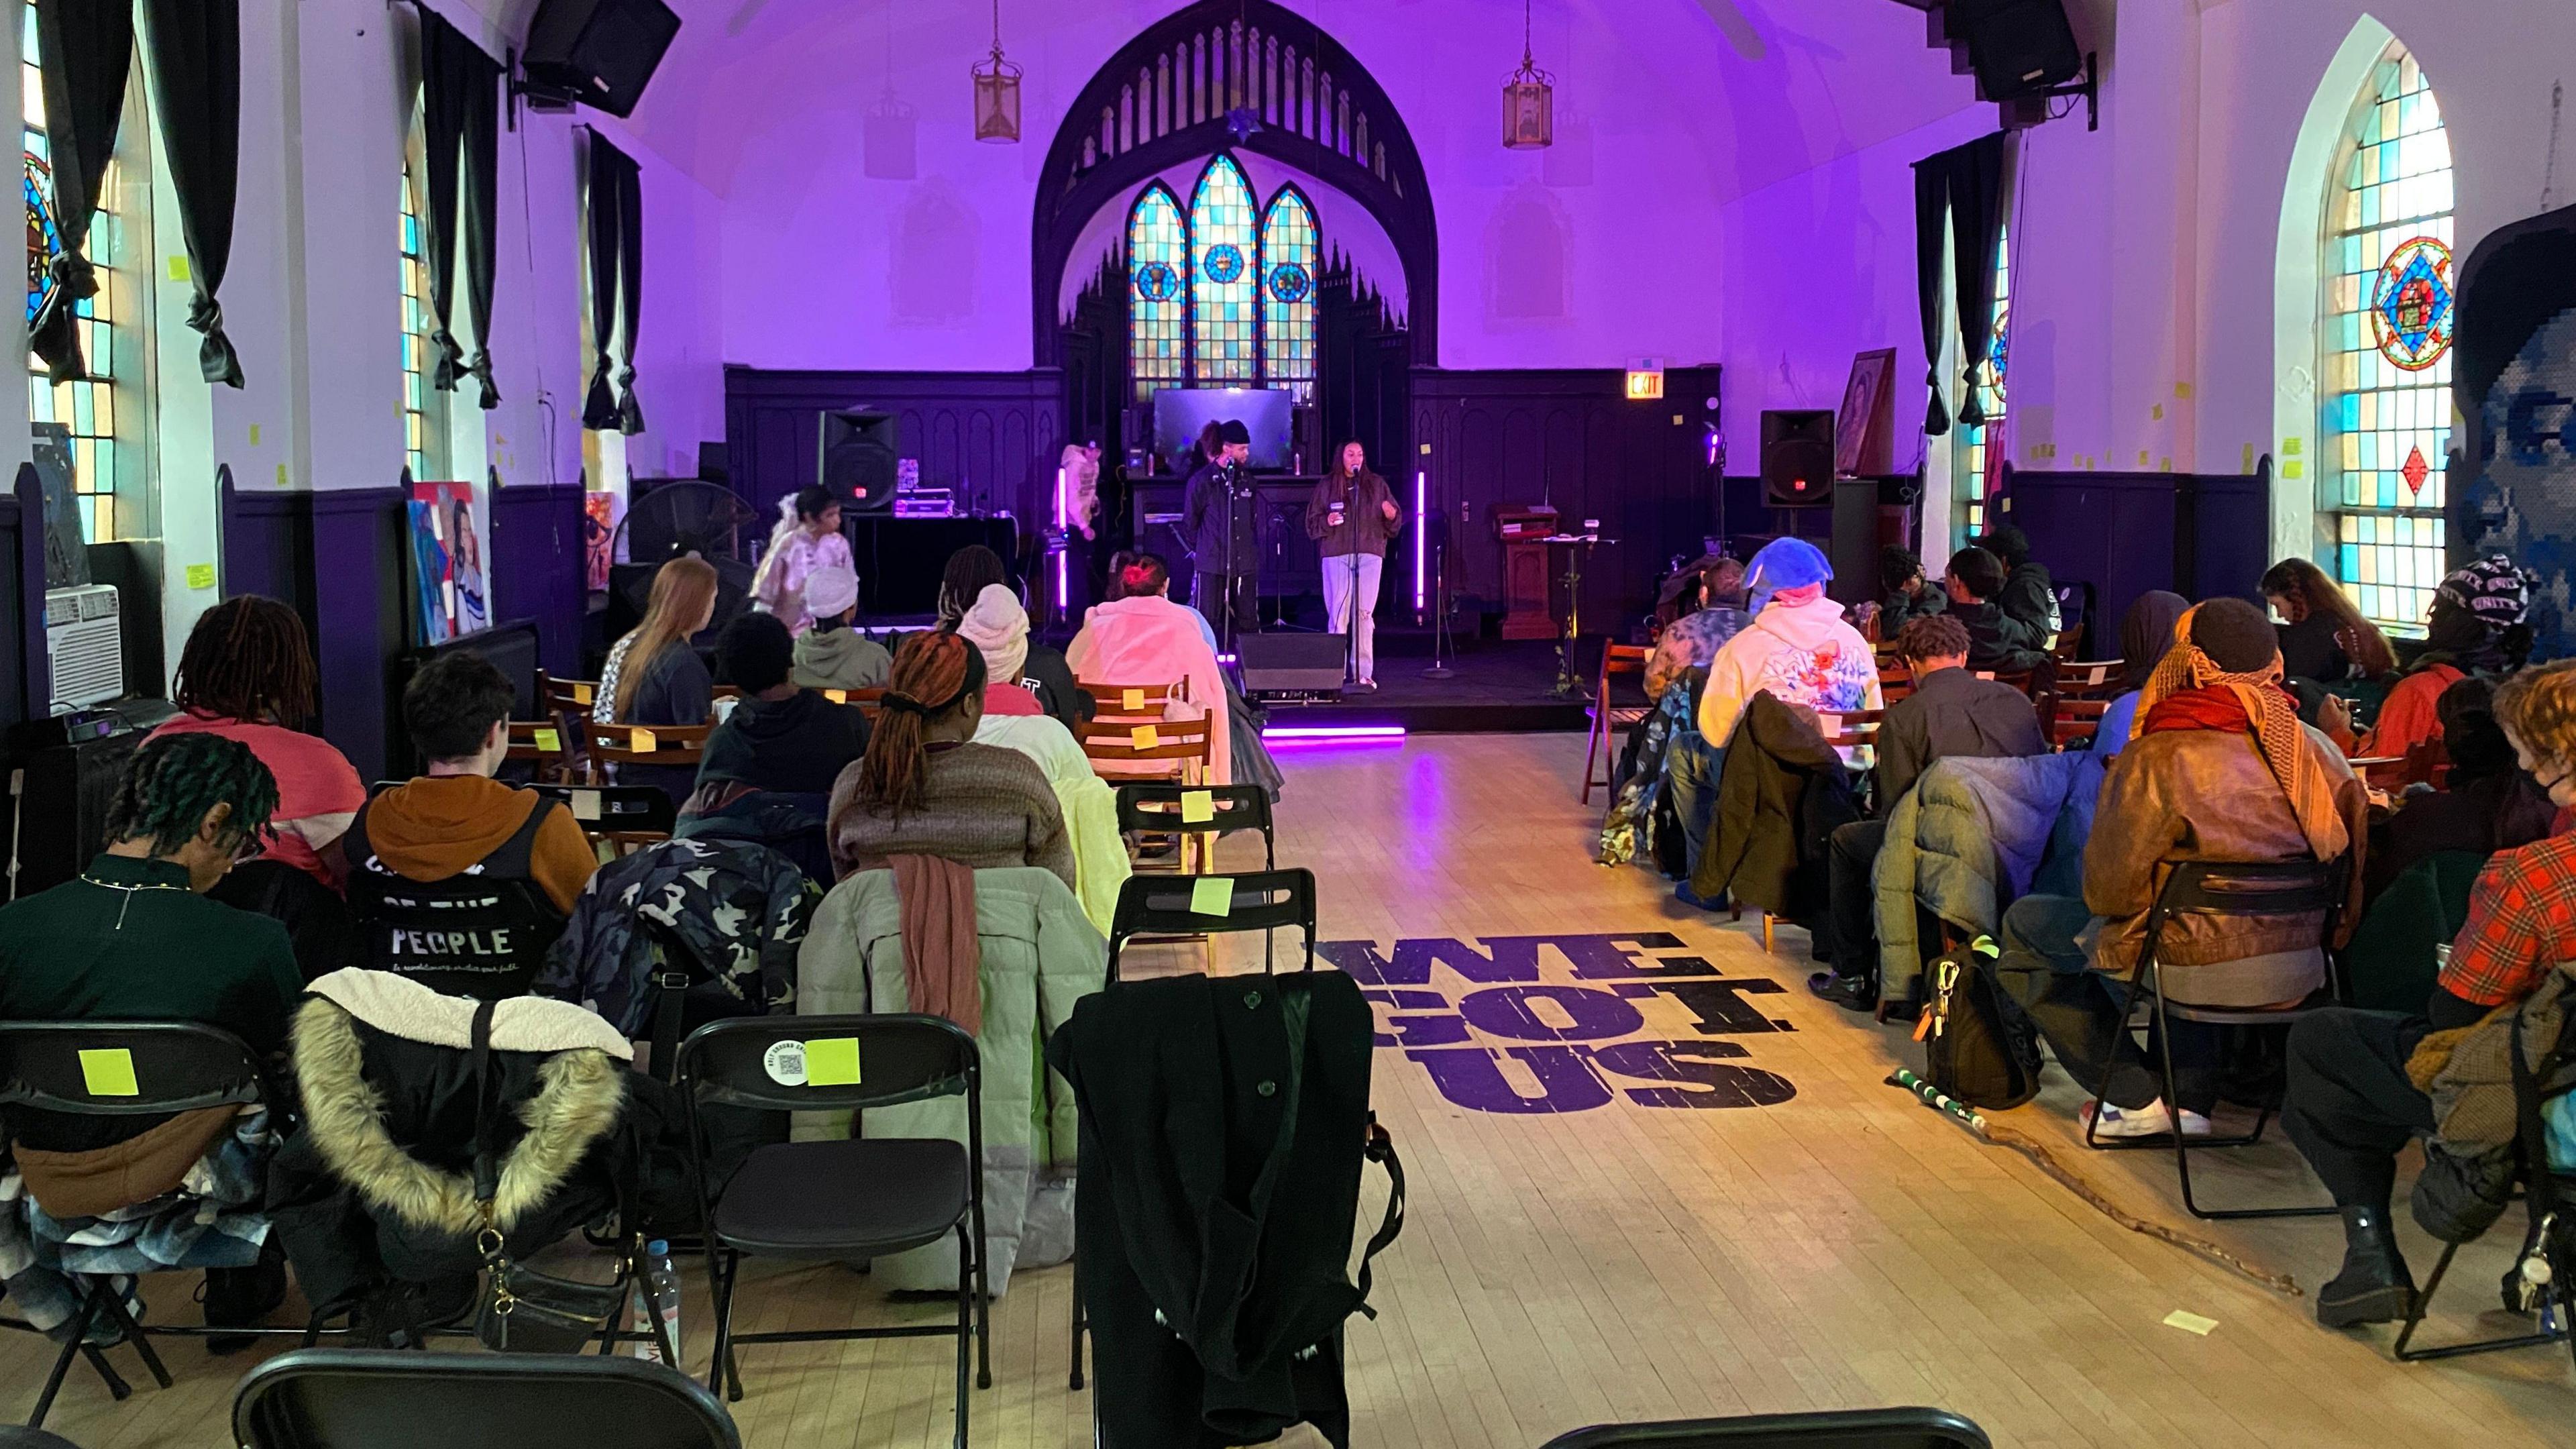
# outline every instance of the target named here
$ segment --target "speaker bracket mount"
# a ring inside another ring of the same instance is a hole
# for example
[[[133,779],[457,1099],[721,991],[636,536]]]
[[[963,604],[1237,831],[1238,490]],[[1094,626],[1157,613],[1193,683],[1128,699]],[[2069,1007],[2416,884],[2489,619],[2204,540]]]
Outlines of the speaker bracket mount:
[[[2099,132],[2099,81],[2097,52],[2087,52],[2078,79],[2070,84],[2032,92],[1998,103],[2002,128],[2008,130],[2030,129],[2054,117],[2051,112],[2051,103],[2064,99],[2080,98],[2085,102],[2088,132]]]
[[[505,49],[506,121],[507,129],[515,133],[518,128],[520,105],[523,97],[531,111],[550,114],[566,114],[574,111],[577,97],[572,90],[528,78],[520,64],[519,51],[513,47]]]

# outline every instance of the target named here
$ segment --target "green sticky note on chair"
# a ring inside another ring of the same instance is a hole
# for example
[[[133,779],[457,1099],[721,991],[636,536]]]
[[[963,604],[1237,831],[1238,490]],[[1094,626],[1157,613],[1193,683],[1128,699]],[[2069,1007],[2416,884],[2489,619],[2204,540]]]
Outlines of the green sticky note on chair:
[[[1194,881],[1191,899],[1192,914],[1221,917],[1230,916],[1234,883],[1232,878],[1214,877],[1201,877]]]
[[[806,1085],[816,1087],[861,1085],[861,1066],[858,1040],[852,1037],[807,1040],[805,1044]]]
[[[1211,823],[1215,816],[1212,793],[1205,790],[1184,791],[1180,798],[1180,812],[1183,823],[1188,824]]]
[[[126,1048],[80,1049],[78,1056],[86,1091],[93,1097],[137,1097],[141,1095],[131,1052]]]

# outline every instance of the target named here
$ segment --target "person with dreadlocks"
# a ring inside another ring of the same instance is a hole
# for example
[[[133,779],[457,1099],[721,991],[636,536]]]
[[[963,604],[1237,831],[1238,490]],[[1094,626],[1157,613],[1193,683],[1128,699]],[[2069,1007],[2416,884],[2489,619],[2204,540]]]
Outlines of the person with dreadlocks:
[[[316,669],[302,620],[289,606],[269,598],[247,594],[221,602],[202,615],[192,629],[179,661],[174,693],[181,714],[153,732],[156,739],[191,734],[214,734],[246,744],[275,780],[279,799],[261,857],[300,869],[337,891],[343,886],[331,848],[365,800],[364,784],[346,757],[330,743],[301,729],[317,707]]]
[[[2033,894],[2014,902],[2001,921],[2001,957],[1987,964],[2001,990],[2021,1004],[2071,1075],[2100,1099],[2086,1109],[2100,1137],[2207,1136],[2221,1078],[2218,1028],[2176,1023],[2170,1041],[2179,1101],[2164,1102],[2158,1075],[2125,1026],[2149,915],[2171,865],[2193,861],[2243,864],[2352,858],[2336,947],[2359,917],[2368,792],[2329,739],[2297,720],[2295,699],[2284,689],[2279,639],[2259,608],[2242,600],[2219,597],[2184,612],[2140,699],[2134,736],[2108,768],[2084,851],[2083,899]],[[2288,915],[2185,913],[2165,920],[2156,957],[2161,987],[2175,1001],[2224,1009],[2297,1004],[2326,981],[2321,911]]]
[[[908,636],[898,649],[866,753],[842,772],[833,789],[827,818],[834,866],[839,877],[889,865],[896,857],[936,857],[968,868],[1041,866],[1076,886],[1075,859],[1055,795],[1042,768],[1017,750],[972,742],[982,716],[986,666],[980,649],[942,628]]]

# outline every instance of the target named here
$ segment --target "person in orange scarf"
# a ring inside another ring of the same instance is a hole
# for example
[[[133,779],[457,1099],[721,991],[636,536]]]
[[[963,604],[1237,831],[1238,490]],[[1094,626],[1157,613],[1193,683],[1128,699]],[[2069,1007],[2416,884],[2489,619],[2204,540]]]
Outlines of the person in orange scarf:
[[[2220,1086],[2217,1030],[2177,1023],[2171,1042],[2179,1102],[2165,1102],[2158,1073],[2125,1028],[2149,914],[2173,864],[2190,861],[2245,863],[2348,858],[2351,900],[2339,918],[2345,931],[2358,916],[2362,843],[2366,840],[2367,792],[2328,738],[2298,723],[2273,628],[2254,605],[2224,597],[2189,609],[2176,625],[2176,640],[2143,689],[2134,735],[2108,770],[2084,854],[2084,899],[2029,895],[2011,905],[2002,922],[2002,954],[1991,966],[2000,988],[2021,1004],[2071,1075],[2100,1096],[2089,1109],[2103,1137],[2207,1135]],[[2163,988],[2174,1000],[2216,1007],[2252,1008],[2297,1003],[2325,982],[2322,915],[2188,915],[2166,921],[2157,962]]]

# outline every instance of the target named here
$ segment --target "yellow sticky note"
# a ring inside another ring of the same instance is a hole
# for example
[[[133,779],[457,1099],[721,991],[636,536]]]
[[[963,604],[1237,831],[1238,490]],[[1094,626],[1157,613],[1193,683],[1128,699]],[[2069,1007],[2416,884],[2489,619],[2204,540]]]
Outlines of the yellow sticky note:
[[[535,747],[546,752],[558,752],[562,749],[559,731],[551,728],[541,728],[532,732]]]
[[[192,273],[188,257],[182,253],[166,256],[166,269],[169,282],[177,283],[187,283],[192,281]]]
[[[2162,1319],[2163,1324],[2205,1337],[2218,1325],[2218,1321],[2186,1310],[2177,1309]]]
[[[2294,436],[2283,438],[2281,451],[2285,457],[2297,457],[2302,454],[2303,446],[2303,438]]]
[[[255,447],[259,445],[261,440],[261,425],[253,422],[249,427],[248,432],[249,444]]]
[[[1128,712],[1139,712],[1145,707],[1145,691],[1139,688],[1124,689],[1122,696],[1122,708]]]
[[[186,586],[191,590],[213,589],[217,582],[215,566],[211,563],[193,563],[186,566],[185,573]]]
[[[595,789],[576,789],[571,792],[570,807],[576,822],[596,822],[602,818],[602,793]]]
[[[629,751],[635,753],[652,753],[658,750],[658,739],[651,730],[632,726],[629,733]]]
[[[830,702],[836,704],[847,704],[848,695],[846,691],[838,689],[828,689],[823,691],[825,698]]]
[[[2301,460],[2293,458],[2284,463],[2281,470],[2282,476],[2286,479],[2297,479],[2303,477],[2303,464]]]
[[[858,1040],[853,1037],[810,1039],[805,1042],[806,1086],[858,1086],[862,1080]]]
[[[572,696],[576,704],[583,705],[588,705],[594,702],[594,694],[593,687],[588,684],[575,684],[572,688]]]
[[[276,467],[276,482],[278,487],[285,487],[289,485],[289,469],[286,463],[281,462]]]
[[[1222,917],[1231,915],[1233,879],[1221,877],[1202,877],[1194,881],[1191,900],[1192,914]]]
[[[77,1053],[88,1094],[103,1097],[136,1097],[141,1095],[130,1050],[123,1048],[83,1049]]]
[[[1131,729],[1131,748],[1140,751],[1158,748],[1160,743],[1158,731],[1153,725],[1139,725]]]
[[[1182,822],[1192,824],[1212,822],[1215,816],[1212,793],[1205,790],[1184,791],[1180,798],[1180,810]]]

